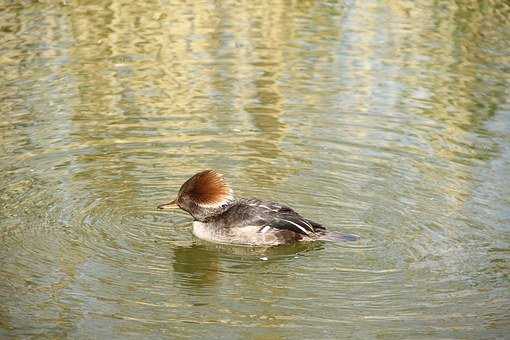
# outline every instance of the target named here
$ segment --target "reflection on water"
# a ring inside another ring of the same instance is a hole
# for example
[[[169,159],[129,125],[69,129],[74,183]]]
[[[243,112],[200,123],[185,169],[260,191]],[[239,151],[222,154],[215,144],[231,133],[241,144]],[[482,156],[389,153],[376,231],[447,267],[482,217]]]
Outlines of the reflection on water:
[[[100,1],[30,2],[0,3],[0,243],[0,336],[101,337],[229,337],[382,338],[503,338],[508,331],[510,211],[509,164],[510,7],[502,1],[387,2],[192,2],[188,3]],[[332,229],[363,236],[356,245],[318,244],[260,249],[207,244],[191,238],[189,217],[182,213],[164,214],[153,209],[158,203],[172,196],[184,179],[204,167],[221,169],[241,196],[255,196],[285,202]]]
[[[209,243],[205,241],[198,240],[190,245],[176,247],[174,251],[173,270],[176,276],[176,286],[183,286],[183,292],[194,295],[200,292],[200,288],[207,288],[214,287],[221,278],[220,274],[224,269],[221,268],[220,264],[225,257],[233,261],[242,260],[232,267],[246,272],[256,270],[261,267],[260,261],[270,261],[271,266],[281,264],[280,262],[286,262],[306,256],[307,252],[320,250],[324,247],[321,242],[297,244],[275,247],[255,247],[237,246]]]

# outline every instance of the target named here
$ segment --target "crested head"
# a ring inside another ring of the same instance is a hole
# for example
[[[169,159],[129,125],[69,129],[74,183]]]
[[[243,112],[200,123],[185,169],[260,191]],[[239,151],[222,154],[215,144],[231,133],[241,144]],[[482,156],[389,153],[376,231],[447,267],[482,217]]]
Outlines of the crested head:
[[[223,175],[213,170],[206,170],[196,174],[186,181],[181,187],[179,193],[179,197],[186,197],[188,198],[197,205],[204,208],[217,208],[232,200],[233,200],[233,191],[223,178]]]

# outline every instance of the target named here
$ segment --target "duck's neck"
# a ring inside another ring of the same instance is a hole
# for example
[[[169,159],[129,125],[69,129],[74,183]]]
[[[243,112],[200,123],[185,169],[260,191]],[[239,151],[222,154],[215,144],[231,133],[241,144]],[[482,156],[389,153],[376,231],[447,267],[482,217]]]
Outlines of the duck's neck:
[[[235,200],[230,200],[216,207],[204,207],[196,205],[192,208],[189,212],[193,217],[195,221],[203,222],[205,223],[209,222],[225,212],[227,210],[233,205],[235,204]]]

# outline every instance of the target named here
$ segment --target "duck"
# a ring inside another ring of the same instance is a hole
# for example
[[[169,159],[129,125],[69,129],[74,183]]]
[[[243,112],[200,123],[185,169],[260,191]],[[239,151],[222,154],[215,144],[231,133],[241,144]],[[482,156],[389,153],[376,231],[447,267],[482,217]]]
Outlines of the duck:
[[[180,188],[176,198],[169,202],[157,206],[158,210],[180,209],[188,213],[193,218],[192,227],[192,234],[199,239],[216,243],[255,246],[274,246],[299,242],[322,241],[358,241],[359,236],[351,234],[345,234],[329,231],[321,224],[304,217],[287,205],[255,198],[235,198],[233,190],[222,174],[211,168],[197,173],[183,183]]]

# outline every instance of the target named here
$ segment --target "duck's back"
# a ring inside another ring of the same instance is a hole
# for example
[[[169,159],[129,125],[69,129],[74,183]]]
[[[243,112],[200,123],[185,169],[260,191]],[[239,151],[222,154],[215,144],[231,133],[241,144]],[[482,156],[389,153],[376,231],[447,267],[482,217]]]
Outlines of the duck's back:
[[[325,228],[320,224],[304,218],[290,207],[273,202],[254,199],[241,199],[232,204],[221,214],[202,222],[197,221],[193,222],[193,232],[196,237],[214,242],[257,245],[273,245],[291,243],[298,241],[314,240],[324,233]]]

